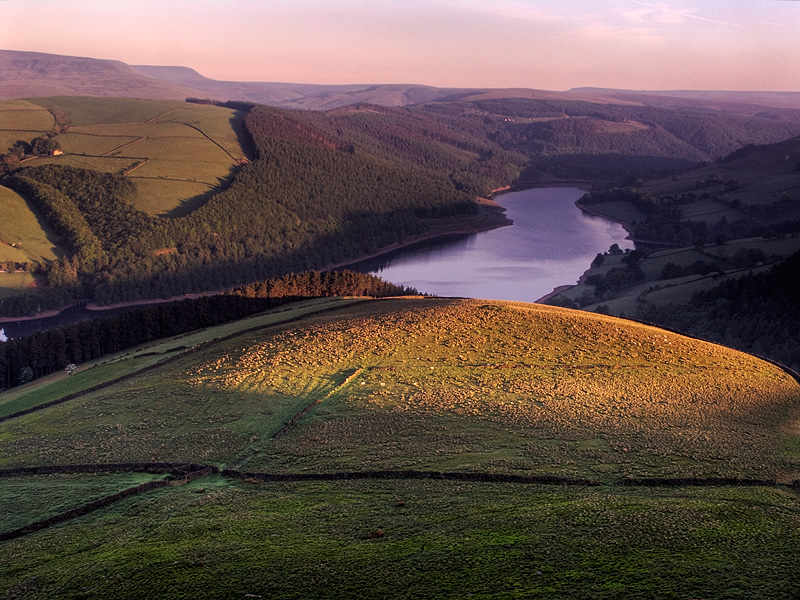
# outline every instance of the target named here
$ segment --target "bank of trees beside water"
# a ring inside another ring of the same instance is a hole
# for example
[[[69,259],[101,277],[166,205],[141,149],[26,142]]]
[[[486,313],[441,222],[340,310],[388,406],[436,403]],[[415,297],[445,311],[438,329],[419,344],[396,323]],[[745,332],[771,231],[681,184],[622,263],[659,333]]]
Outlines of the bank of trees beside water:
[[[290,111],[248,104],[245,122],[255,159],[239,167],[229,186],[188,215],[172,218],[151,216],[132,207],[132,181],[119,174],[105,174],[65,166],[23,167],[6,174],[0,182],[22,193],[40,209],[57,233],[64,258],[33,266],[39,284],[36,292],[0,298],[0,314],[11,317],[59,307],[77,299],[90,298],[103,305],[229,287],[280,275],[353,261],[429,230],[437,221],[476,214],[475,198],[521,179],[537,178],[548,172],[570,177],[624,177],[633,171],[672,170],[736,144],[776,139],[800,129],[798,123],[707,113],[682,115],[677,111],[576,102],[511,99],[501,100],[436,102],[408,109],[357,105],[328,112]],[[695,125],[704,135],[691,137],[692,128],[679,126],[682,118]],[[697,233],[680,231],[672,234],[682,239]],[[663,229],[656,221],[639,226]]]
[[[187,216],[177,218],[153,217],[135,209],[129,201],[133,184],[123,176],[55,165],[21,169],[4,177],[2,183],[24,194],[52,223],[68,256],[37,267],[48,283],[45,291],[0,299],[0,313],[11,317],[57,307],[83,297],[107,304],[216,289],[355,260],[427,230],[433,220],[476,214],[475,197],[514,179],[524,159],[490,142],[480,120],[475,131],[461,131],[449,125],[451,117],[417,118],[407,111],[362,114],[358,109],[343,114],[299,113],[255,106],[245,120],[256,151],[255,160],[241,167],[229,187]]]
[[[300,299],[339,296],[387,297],[418,294],[416,290],[392,284],[374,276],[348,271],[329,271],[292,274],[236,288],[228,293],[149,306],[104,319],[94,319],[67,326],[54,328],[25,337],[0,343],[0,389],[10,388],[42,376],[65,369],[66,365],[83,363],[151,341],[244,318]]]
[[[800,372],[800,253],[797,253],[767,273],[746,275],[724,281],[709,290],[695,293],[687,303],[662,305],[644,304],[638,310],[636,318],[682,331],[716,342],[773,359]]]

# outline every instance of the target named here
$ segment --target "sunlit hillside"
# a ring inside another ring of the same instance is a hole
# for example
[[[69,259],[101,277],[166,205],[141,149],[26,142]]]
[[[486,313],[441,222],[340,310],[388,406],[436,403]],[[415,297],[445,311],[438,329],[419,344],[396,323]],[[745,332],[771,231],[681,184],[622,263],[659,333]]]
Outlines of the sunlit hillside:
[[[632,594],[719,597],[719,585],[735,588],[743,598],[791,598],[800,561],[796,495],[789,486],[799,475],[800,386],[782,370],[748,355],[626,321],[550,307],[496,302],[408,298],[316,302],[140,347],[97,366],[0,395],[0,403],[35,404],[71,390],[64,402],[0,422],[0,501],[11,508],[0,521],[0,590],[7,598],[65,596],[140,598],[169,595],[176,589],[204,597],[273,596],[386,597],[408,589],[413,597],[463,596],[616,598]],[[82,394],[81,386],[97,385],[104,377],[117,383]],[[387,573],[376,582],[374,569]]]

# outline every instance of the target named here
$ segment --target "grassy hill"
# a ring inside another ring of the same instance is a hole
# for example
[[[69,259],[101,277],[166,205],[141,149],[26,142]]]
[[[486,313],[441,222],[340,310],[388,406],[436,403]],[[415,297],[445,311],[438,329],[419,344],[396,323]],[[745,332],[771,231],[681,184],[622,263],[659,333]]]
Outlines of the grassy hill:
[[[114,359],[117,374],[129,362],[152,361],[148,371],[58,405],[0,423],[1,468],[101,462],[95,473],[22,473],[4,480],[0,497],[26,510],[6,514],[0,533],[125,487],[159,478],[151,474],[163,462],[211,464],[225,472],[123,498],[46,529],[2,542],[0,588],[7,597],[67,596],[136,598],[180,592],[222,598],[243,594],[309,597],[454,597],[616,597],[635,594],[716,597],[792,597],[799,563],[796,495],[783,485],[798,477],[799,385],[781,370],[747,355],[626,321],[550,307],[509,303],[415,298],[327,304],[304,316],[293,311],[261,317],[260,328],[231,324],[175,340],[165,340]],[[67,381],[73,387],[96,366],[74,376],[15,390],[13,403]],[[584,484],[555,487],[525,476]],[[711,477],[731,478],[712,486],[687,485]],[[127,480],[114,463],[136,462]],[[646,477],[660,477],[661,487],[642,486]],[[743,478],[761,481],[761,485],[736,486]]]

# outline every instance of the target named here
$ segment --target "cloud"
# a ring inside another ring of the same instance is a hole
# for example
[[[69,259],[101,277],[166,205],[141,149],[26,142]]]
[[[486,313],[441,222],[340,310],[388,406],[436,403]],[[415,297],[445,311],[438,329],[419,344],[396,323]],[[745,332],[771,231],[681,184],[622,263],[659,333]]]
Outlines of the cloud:
[[[680,24],[691,20],[695,20],[717,24],[732,26],[739,26],[740,24],[727,21],[704,17],[693,13],[691,9],[685,8],[673,8],[663,3],[655,4],[638,0],[625,0],[629,3],[641,7],[638,11],[620,11],[621,16],[629,18],[631,14],[641,22],[648,20],[664,24]]]
[[[489,2],[482,0],[440,0],[441,5],[446,5],[456,10],[464,10],[490,16],[518,20],[544,22],[555,22],[567,20],[568,16],[549,10],[544,10],[533,5],[530,1],[520,0],[496,0]]]
[[[623,39],[627,42],[646,43],[650,44],[664,42],[664,37],[661,29],[650,27],[620,27],[598,22],[592,22],[584,25],[560,37],[573,36],[578,36],[591,41],[618,41]]]

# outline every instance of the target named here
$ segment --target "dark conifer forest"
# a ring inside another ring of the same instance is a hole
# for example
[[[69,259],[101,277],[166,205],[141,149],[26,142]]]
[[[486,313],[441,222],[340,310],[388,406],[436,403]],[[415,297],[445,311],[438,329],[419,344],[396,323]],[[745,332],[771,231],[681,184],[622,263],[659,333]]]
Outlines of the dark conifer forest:
[[[13,387],[32,379],[62,370],[70,363],[78,364],[155,340],[240,319],[302,299],[338,296],[365,296],[377,298],[418,294],[416,290],[394,285],[377,277],[345,270],[325,272],[308,272],[288,275],[236,288],[227,293],[160,304],[137,309],[104,319],[97,318],[72,325],[50,329],[0,344],[0,389]]]
[[[800,133],[800,123],[695,111],[544,100],[508,99],[500,100],[435,102],[406,109],[357,104],[328,112],[290,111],[258,105],[236,106],[248,112],[245,122],[255,159],[239,168],[229,185],[190,214],[172,218],[151,216],[135,209],[130,201],[135,185],[124,176],[56,165],[10,169],[0,182],[24,195],[45,214],[70,256],[30,268],[46,278],[47,286],[34,293],[0,299],[0,315],[21,315],[63,306],[78,298],[109,304],[221,289],[285,274],[355,261],[454,218],[477,213],[476,197],[515,182],[535,182],[546,176],[622,182],[627,177],[668,172],[729,153],[745,144],[775,141]]]

